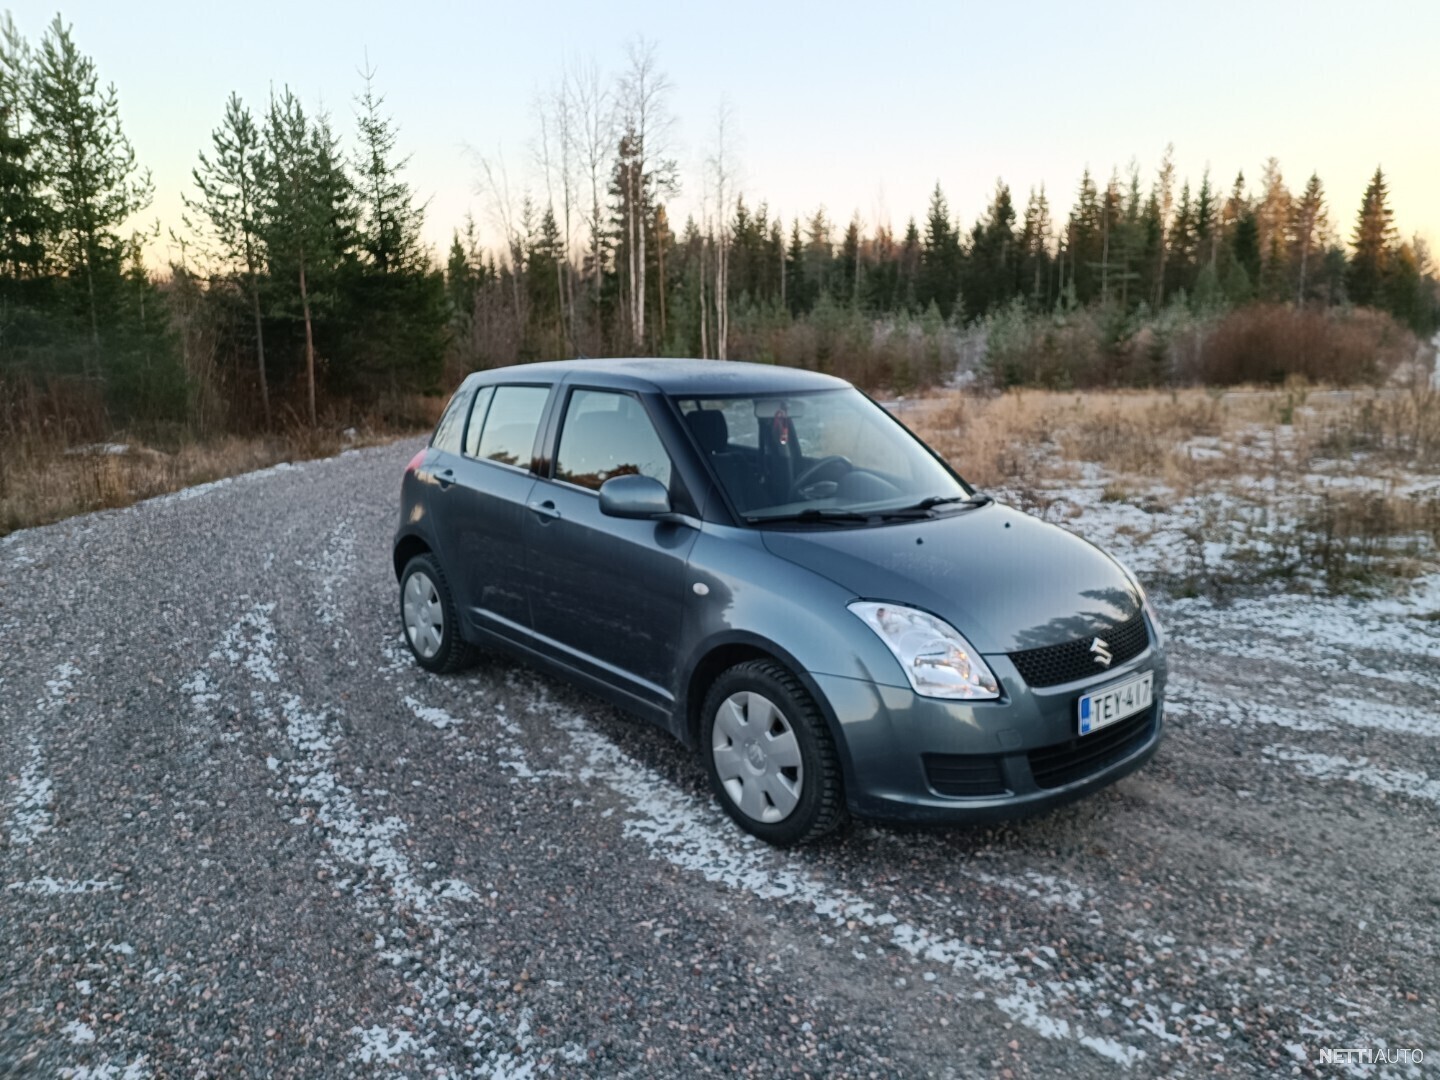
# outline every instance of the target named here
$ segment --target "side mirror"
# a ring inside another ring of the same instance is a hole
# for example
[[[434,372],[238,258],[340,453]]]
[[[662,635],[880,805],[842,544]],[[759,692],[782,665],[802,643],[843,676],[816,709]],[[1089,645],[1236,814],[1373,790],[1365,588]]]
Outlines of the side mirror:
[[[604,482],[599,490],[599,506],[602,514],[619,518],[636,519],[652,519],[670,513],[672,509],[667,488],[656,478],[634,474],[615,476]]]

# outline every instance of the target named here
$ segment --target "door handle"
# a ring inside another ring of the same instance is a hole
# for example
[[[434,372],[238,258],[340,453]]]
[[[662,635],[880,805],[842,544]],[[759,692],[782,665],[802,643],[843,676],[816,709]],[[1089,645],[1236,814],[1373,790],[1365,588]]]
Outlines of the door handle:
[[[453,469],[447,468],[436,474],[436,481],[443,490],[456,482],[455,479]]]
[[[554,520],[561,518],[561,513],[555,506],[552,500],[546,500],[542,502],[532,502],[528,504],[528,508],[533,512],[545,519]]]

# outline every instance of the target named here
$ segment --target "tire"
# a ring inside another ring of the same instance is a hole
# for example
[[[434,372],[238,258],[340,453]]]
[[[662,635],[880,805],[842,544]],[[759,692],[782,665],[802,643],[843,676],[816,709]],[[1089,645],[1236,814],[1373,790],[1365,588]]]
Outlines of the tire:
[[[787,847],[812,841],[840,827],[847,819],[840,763],[832,735],[817,704],[796,677],[782,665],[770,660],[753,660],[728,669],[711,685],[702,707],[701,753],[714,792],[723,809],[744,830],[774,846]]]
[[[400,612],[402,633],[417,663],[426,670],[440,674],[456,672],[475,663],[476,651],[461,635],[457,608],[447,579],[433,555],[426,553],[415,556],[407,563],[400,580]]]

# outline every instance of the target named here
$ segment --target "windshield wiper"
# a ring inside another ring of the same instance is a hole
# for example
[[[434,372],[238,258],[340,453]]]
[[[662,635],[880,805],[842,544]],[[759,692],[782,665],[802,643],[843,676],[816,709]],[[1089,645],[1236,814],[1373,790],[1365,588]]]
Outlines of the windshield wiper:
[[[775,515],[750,516],[745,519],[749,524],[786,523],[869,523],[875,521],[875,515],[845,511],[810,508],[796,513]]]
[[[954,504],[969,508],[976,508],[990,504],[995,500],[987,494],[977,492],[970,496],[934,496],[928,497],[913,505],[885,512],[882,517],[900,517],[926,515],[933,509],[940,506]]]

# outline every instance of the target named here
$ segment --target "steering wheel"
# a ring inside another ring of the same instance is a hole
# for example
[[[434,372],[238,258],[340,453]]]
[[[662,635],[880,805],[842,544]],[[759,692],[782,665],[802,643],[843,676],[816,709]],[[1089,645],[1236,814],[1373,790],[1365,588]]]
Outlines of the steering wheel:
[[[839,469],[835,480],[854,469],[850,460],[842,455],[833,455],[822,458],[806,468],[793,480],[792,490],[808,499],[821,498],[833,493],[833,486],[830,491],[818,492],[813,490],[820,486],[822,474],[829,470]]]

